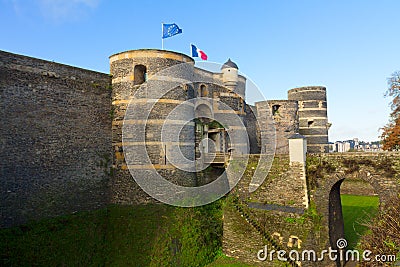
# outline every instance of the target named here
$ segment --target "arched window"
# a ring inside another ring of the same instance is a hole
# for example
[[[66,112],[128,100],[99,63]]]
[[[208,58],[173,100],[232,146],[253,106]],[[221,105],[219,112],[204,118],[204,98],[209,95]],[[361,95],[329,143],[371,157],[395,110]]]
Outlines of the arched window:
[[[144,83],[147,79],[147,70],[145,66],[143,65],[136,65],[134,68],[134,81],[135,85],[138,85]]]

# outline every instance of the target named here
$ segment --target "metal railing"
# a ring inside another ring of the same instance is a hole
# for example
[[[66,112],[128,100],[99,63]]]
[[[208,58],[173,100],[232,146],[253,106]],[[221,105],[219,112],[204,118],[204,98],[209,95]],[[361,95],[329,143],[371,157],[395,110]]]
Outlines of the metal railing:
[[[225,164],[227,163],[229,159],[229,155],[228,153],[220,152],[213,152],[211,153],[205,153],[204,156],[204,163],[207,164]]]

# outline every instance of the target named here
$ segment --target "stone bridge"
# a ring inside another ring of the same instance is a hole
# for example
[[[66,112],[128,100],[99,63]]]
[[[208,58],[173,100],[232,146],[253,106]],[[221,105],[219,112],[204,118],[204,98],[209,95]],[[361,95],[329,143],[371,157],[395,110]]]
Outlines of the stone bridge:
[[[322,216],[322,225],[328,230],[330,247],[337,249],[336,240],[344,237],[344,227],[340,195],[341,188],[347,180],[358,181],[368,185],[372,192],[379,197],[382,210],[387,200],[395,196],[399,193],[400,169],[400,153],[392,153],[382,152],[380,153],[334,153],[328,154],[310,155],[307,160],[307,176],[311,194],[315,202],[318,211]]]
[[[224,212],[224,251],[227,255],[241,259],[255,266],[274,266],[272,262],[260,262],[257,258],[255,253],[265,245],[277,250],[281,249],[288,250],[295,248],[300,250],[305,249],[313,249],[317,251],[330,247],[337,249],[336,241],[344,236],[344,227],[340,195],[341,188],[348,181],[354,182],[356,186],[364,188],[362,192],[379,196],[382,209],[387,200],[397,195],[400,188],[400,153],[353,153],[308,154],[305,168],[301,168],[295,164],[291,163],[287,155],[276,155],[268,176],[258,190],[252,193],[247,193],[248,184],[254,170],[256,157],[251,160],[243,178],[237,186],[235,195],[240,200],[231,206],[227,205]],[[303,262],[300,266],[342,266],[342,262]],[[301,173],[302,169],[306,171],[305,175],[307,182],[305,193]],[[304,205],[304,198],[308,198],[308,205]],[[297,264],[292,262],[293,267]]]

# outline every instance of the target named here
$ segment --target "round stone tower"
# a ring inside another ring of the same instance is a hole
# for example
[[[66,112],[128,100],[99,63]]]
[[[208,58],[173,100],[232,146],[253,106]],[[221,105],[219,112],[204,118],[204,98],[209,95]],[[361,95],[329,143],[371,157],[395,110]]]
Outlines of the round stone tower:
[[[151,177],[147,174],[155,171],[168,181],[183,186],[194,186],[196,181],[194,172],[183,171],[170,161],[179,149],[187,160],[194,160],[194,150],[195,142],[194,137],[195,127],[194,123],[168,117],[173,109],[185,101],[193,97],[193,88],[185,82],[192,80],[194,67],[194,60],[186,55],[170,51],[151,49],[141,49],[118,53],[110,56],[110,72],[112,76],[112,102],[113,108],[112,139],[115,155],[113,161],[115,170],[112,188],[112,199],[114,203],[138,204],[152,201],[152,198],[143,192],[134,180],[131,174],[136,173],[144,177]],[[167,143],[162,135],[163,129],[176,129],[177,137],[166,134]],[[193,106],[188,105],[187,114],[193,113]]]
[[[222,67],[221,66],[221,71],[223,75],[223,81],[224,85],[233,91],[235,89],[238,82],[238,68],[237,64],[231,61],[231,59],[228,59],[228,61],[224,63]]]
[[[222,76],[222,81],[225,87],[241,96],[244,100],[245,98],[245,88],[242,84],[244,79],[244,85],[245,83],[245,78],[238,74],[238,68],[237,64],[230,60],[229,58],[228,61],[223,64],[221,68]]]
[[[288,91],[288,100],[294,100],[298,101],[299,129],[299,133],[305,136],[307,140],[307,152],[312,153],[329,153],[328,136],[329,125],[327,115],[327,109],[326,88],[321,86],[309,86],[307,87],[301,87],[292,89]]]

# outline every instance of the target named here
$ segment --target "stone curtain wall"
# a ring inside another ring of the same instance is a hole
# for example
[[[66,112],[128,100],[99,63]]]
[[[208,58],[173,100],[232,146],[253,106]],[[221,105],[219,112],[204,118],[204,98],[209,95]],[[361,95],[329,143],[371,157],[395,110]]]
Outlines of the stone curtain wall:
[[[0,132],[1,138],[0,155],[1,159],[0,178],[0,226],[5,227],[22,223],[35,219],[102,207],[109,201],[108,186],[110,175],[111,153],[111,118],[110,114],[111,100],[110,77],[106,74],[81,69],[56,63],[0,51],[0,107],[2,124]]]
[[[287,251],[296,250],[319,248],[321,238],[318,231],[318,216],[314,215],[313,211],[304,209],[304,187],[300,176],[304,174],[304,170],[300,164],[294,163],[290,164],[288,155],[275,155],[272,167],[262,185],[253,193],[248,193],[248,186],[256,168],[259,157],[255,155],[250,155],[249,162],[243,177],[228,197],[224,207],[223,250],[226,255],[236,258],[253,266],[278,266],[283,265],[275,257],[275,261],[261,261],[257,259],[257,252],[266,245],[269,251],[282,249]],[[302,266],[313,266],[303,261]],[[238,203],[233,202],[235,198],[239,199]]]
[[[257,120],[257,111],[255,106],[248,105],[246,104],[244,108],[245,114],[244,118],[243,120],[246,127],[247,132],[249,140],[250,148],[250,154],[259,154],[261,150],[260,139],[261,141],[259,126]]]
[[[271,113],[275,123],[276,135],[276,154],[289,154],[289,147],[288,138],[294,134],[299,132],[298,104],[298,102],[293,100],[268,100],[267,102],[271,111]]]
[[[248,200],[250,202],[260,204],[266,204],[275,205],[283,207],[299,208],[299,210],[304,209],[305,205],[304,180],[302,180],[305,174],[303,167],[300,163],[295,163],[289,164],[289,155],[275,155],[273,163],[268,175],[260,187],[252,193],[248,193],[248,187],[252,176],[255,170],[256,162],[258,159],[258,155],[251,155],[249,166],[243,178],[239,182],[237,188],[244,194],[248,194]]]

